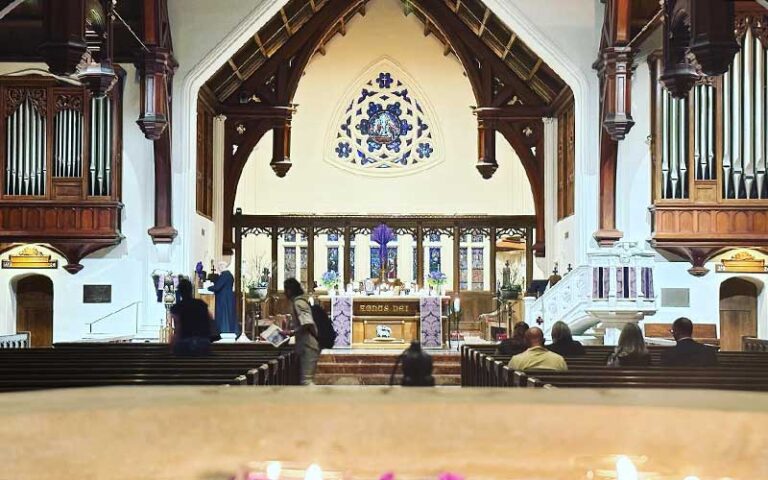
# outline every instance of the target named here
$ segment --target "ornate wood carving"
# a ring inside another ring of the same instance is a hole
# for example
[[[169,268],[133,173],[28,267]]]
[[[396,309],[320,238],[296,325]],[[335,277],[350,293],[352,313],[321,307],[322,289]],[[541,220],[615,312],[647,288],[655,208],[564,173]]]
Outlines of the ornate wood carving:
[[[79,112],[83,112],[82,96],[76,95],[61,94],[56,97],[55,106],[56,111],[67,110],[74,110]]]
[[[155,225],[147,231],[155,243],[172,243],[178,233],[172,224],[172,182],[171,159],[172,93],[173,75],[178,65],[174,57],[169,20],[167,10],[167,0],[143,0],[143,39],[149,51],[141,50],[140,60],[137,66],[141,76],[141,113],[137,123],[147,138],[154,141],[155,179]]]
[[[0,237],[3,243],[46,243],[65,257],[69,263],[63,267],[70,273],[76,273],[83,268],[78,262],[87,255],[100,249],[119,244],[122,238],[119,232],[121,203],[114,201],[102,202],[48,203],[15,201],[0,203]]]
[[[8,87],[6,91],[5,99],[6,103],[5,108],[5,116],[7,117],[11,115],[17,110],[20,105],[28,99],[41,116],[47,116],[47,90],[42,88]]]
[[[664,47],[663,70],[661,80],[664,85],[675,98],[685,98],[700,76],[718,76],[726,72],[739,48],[734,31],[735,23],[734,2],[719,0],[667,0],[664,4]]]
[[[623,140],[634,124],[631,113],[631,78],[633,66],[633,50],[631,46],[631,31],[632,9],[630,0],[603,0],[605,11],[601,40],[600,56],[595,64],[601,87],[600,112],[600,202],[599,230],[593,235],[600,246],[611,246],[624,235],[615,228],[616,205],[615,188],[618,146],[618,141]]]
[[[60,75],[68,75],[74,73],[87,50],[87,46],[85,38],[86,0],[50,0],[43,2],[44,10],[43,14],[45,35],[45,42],[40,46],[40,50],[51,72]]]

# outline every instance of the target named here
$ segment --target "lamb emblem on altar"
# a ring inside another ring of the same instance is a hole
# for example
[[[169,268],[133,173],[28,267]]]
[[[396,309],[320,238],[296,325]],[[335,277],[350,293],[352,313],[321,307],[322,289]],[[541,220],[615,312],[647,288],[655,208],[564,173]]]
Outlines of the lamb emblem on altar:
[[[376,333],[378,338],[391,338],[392,336],[392,330],[389,326],[383,325],[377,325],[376,329]]]

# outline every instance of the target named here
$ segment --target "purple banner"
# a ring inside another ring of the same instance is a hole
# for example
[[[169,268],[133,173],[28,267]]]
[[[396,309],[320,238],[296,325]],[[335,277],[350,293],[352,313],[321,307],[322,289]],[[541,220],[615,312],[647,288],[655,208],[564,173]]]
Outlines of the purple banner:
[[[333,327],[337,335],[334,344],[334,348],[347,348],[351,347],[352,313],[352,298],[344,296],[335,296],[331,298],[331,319]]]
[[[442,345],[442,301],[441,297],[429,297],[425,296],[420,298],[420,335],[423,348],[440,348]]]

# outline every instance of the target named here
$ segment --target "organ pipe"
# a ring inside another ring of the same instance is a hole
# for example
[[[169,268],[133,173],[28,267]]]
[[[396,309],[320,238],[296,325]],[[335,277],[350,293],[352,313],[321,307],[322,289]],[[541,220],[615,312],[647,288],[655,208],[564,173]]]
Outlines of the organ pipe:
[[[111,195],[112,143],[112,126],[111,103],[108,97],[97,99],[92,99],[91,104],[92,111],[91,116],[91,152],[89,170],[90,181],[89,194],[93,196],[102,196]]]
[[[5,194],[16,196],[41,196],[45,194],[46,172],[46,139],[45,118],[41,116],[29,99],[25,99],[8,119],[6,125],[7,150],[6,155],[6,181]]]

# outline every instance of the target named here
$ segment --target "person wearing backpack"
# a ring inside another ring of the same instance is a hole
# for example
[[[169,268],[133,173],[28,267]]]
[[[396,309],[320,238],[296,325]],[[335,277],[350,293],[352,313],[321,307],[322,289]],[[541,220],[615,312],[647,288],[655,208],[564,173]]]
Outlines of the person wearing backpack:
[[[318,337],[318,328],[314,320],[312,307],[299,281],[294,278],[284,280],[284,293],[287,299],[291,301],[292,312],[289,336],[295,336],[295,352],[299,360],[301,385],[312,385],[321,349]]]

